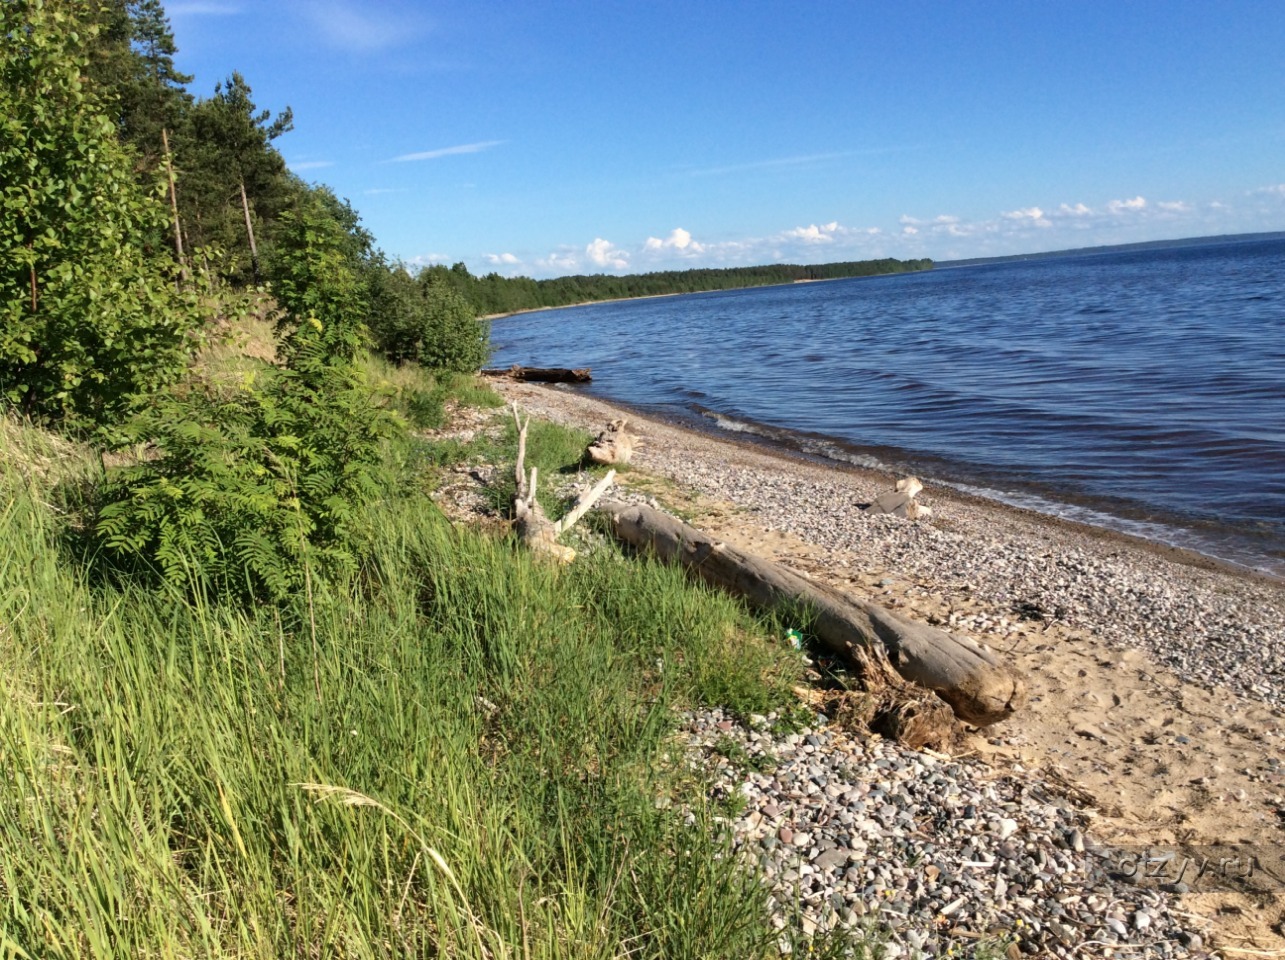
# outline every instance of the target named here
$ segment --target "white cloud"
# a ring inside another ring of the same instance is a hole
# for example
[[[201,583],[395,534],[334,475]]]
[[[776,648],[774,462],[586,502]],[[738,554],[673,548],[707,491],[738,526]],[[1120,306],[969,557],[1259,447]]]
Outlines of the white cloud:
[[[608,241],[602,238],[596,238],[585,247],[585,253],[589,261],[597,266],[620,270],[626,269],[629,264],[629,254],[613,245]]]
[[[579,271],[581,265],[577,252],[572,248],[564,246],[553,252],[547,257],[535,260],[536,267],[545,272],[556,272],[567,273]]]
[[[502,145],[507,141],[493,140],[459,145],[400,155],[392,158],[391,162],[409,162],[429,160],[450,156],[472,154],[478,153]]]
[[[923,221],[917,218],[907,215],[903,215],[899,218],[898,222],[904,226],[916,226],[922,223]]]
[[[786,231],[781,235],[783,239],[796,239],[808,244],[833,243],[837,235],[842,229],[836,220],[819,226],[815,224],[804,227],[797,227]]]
[[[411,266],[423,267],[443,263],[451,262],[450,255],[439,253],[428,253],[411,257],[407,262]]]
[[[1260,188],[1252,192],[1255,194],[1277,196],[1285,198],[1285,183],[1282,184],[1272,185]]]
[[[485,254],[485,258],[491,265],[500,265],[511,266],[520,264],[521,260],[511,253],[506,252],[499,254]]]
[[[1162,201],[1157,203],[1158,209],[1172,213],[1185,213],[1191,210],[1190,205],[1183,201]]]
[[[317,169],[321,169],[334,166],[334,161],[322,160],[311,160],[313,161],[291,162],[287,163],[291,170],[297,172]]]
[[[902,233],[908,236],[914,236],[918,234],[919,230],[916,226],[908,225],[903,226]]]
[[[1001,216],[1005,219],[1019,221],[1023,221],[1028,220],[1037,223],[1048,223],[1043,210],[1037,206],[1028,207],[1002,213]]]
[[[362,191],[364,196],[378,196],[390,194],[404,193],[408,191],[404,188],[370,188]]]
[[[669,249],[691,254],[698,254],[705,251],[705,246],[694,240],[690,232],[678,226],[673,230],[667,238],[648,237],[644,245],[644,249],[650,251],[657,251]]]
[[[1062,202],[1054,213],[1059,216],[1070,217],[1084,217],[1091,216],[1093,211],[1081,201],[1072,206]]]
[[[1113,200],[1108,203],[1107,208],[1110,213],[1115,214],[1126,212],[1131,212],[1144,210],[1148,204],[1143,196],[1138,196],[1128,200]]]

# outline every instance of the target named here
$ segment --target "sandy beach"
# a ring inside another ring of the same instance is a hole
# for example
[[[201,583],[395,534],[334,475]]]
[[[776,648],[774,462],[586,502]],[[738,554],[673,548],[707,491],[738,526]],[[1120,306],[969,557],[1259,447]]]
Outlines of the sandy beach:
[[[909,521],[864,515],[858,507],[892,486],[895,476],[810,462],[756,445],[675,427],[567,389],[500,381],[495,388],[535,416],[597,432],[611,419],[625,417],[645,441],[620,484],[676,510],[735,546],[780,561],[814,579],[987,644],[1007,656],[1029,676],[1030,702],[1012,721],[964,736],[959,751],[1005,772],[1054,784],[1077,802],[1098,842],[1129,848],[1145,845],[1174,854],[1172,863],[1254,855],[1257,870],[1233,883],[1174,885],[1181,906],[1227,956],[1278,955],[1285,945],[1285,584],[1193,554],[967,496],[928,484],[919,499],[933,510],[930,520]]]

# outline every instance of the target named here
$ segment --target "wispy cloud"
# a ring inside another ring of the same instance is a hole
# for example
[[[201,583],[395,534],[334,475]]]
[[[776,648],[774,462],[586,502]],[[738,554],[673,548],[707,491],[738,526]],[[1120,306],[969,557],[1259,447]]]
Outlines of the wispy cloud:
[[[441,253],[428,253],[414,256],[406,261],[408,265],[418,267],[425,267],[443,263],[451,262],[451,256]]]
[[[479,153],[501,145],[507,141],[493,140],[466,144],[464,144],[424,151],[405,154],[394,157],[389,162],[411,162],[438,159],[444,157]]]
[[[1254,194],[1261,195],[1277,196],[1285,198],[1285,183],[1262,187],[1251,192]]]
[[[172,19],[193,16],[228,16],[238,14],[242,8],[237,4],[218,2],[201,2],[201,0],[192,0],[192,2],[177,2],[167,5],[166,14]]]
[[[852,155],[845,152],[829,152],[822,153],[792,156],[705,168],[691,169],[684,172],[692,176],[706,176],[794,167],[815,164],[846,157]]]
[[[1002,213],[1000,217],[1007,220],[1045,228],[1051,226],[1052,222],[1046,217],[1043,209],[1037,206],[1032,206]]]
[[[522,261],[515,255],[508,252],[498,254],[486,253],[485,258],[489,264],[499,266],[515,266],[521,264]]]
[[[333,48],[360,54],[376,53],[406,44],[426,32],[427,26],[418,14],[407,11],[403,5],[355,3],[350,0],[307,0],[293,3],[294,8],[311,23],[327,44]]]
[[[379,196],[383,195],[405,193],[409,191],[405,188],[370,188],[362,191],[363,195],[368,196]]]
[[[322,160],[310,160],[312,161],[291,162],[287,163],[291,170],[298,172],[326,168],[334,166],[334,161]]]

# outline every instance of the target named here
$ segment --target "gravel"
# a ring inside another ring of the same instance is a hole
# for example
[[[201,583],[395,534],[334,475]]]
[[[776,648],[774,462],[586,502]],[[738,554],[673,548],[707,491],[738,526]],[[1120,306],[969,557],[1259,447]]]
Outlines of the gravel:
[[[823,725],[786,734],[773,733],[776,716],[755,717],[745,725],[715,710],[684,716],[684,732],[694,767],[712,777],[711,798],[738,812],[723,821],[739,854],[759,870],[785,953],[792,933],[808,936],[835,934],[887,941],[884,957],[921,958],[969,954],[987,943],[1011,956],[1181,958],[1206,956],[1203,937],[1173,910],[1170,894],[1128,874],[1136,872],[1120,853],[1095,845],[1086,835],[1084,819],[1057,791],[1036,778],[1000,776],[984,765],[907,750],[879,738],[860,740]]]

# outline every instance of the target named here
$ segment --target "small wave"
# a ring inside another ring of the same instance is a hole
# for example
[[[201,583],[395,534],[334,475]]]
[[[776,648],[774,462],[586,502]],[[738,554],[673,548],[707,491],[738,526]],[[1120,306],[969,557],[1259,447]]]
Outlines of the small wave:
[[[1168,546],[1200,553],[1239,567],[1278,575],[1285,571],[1279,558],[1247,551],[1243,546],[1225,544],[1182,527],[1125,517],[1084,506],[1049,499],[1033,493],[1003,490],[960,482],[940,481],[945,486],[982,498],[996,501],[1044,515],[1113,531]]]
[[[726,432],[744,434],[768,441],[772,444],[826,460],[871,469],[887,469],[887,465],[878,458],[870,454],[847,448],[839,442],[828,438],[800,433],[786,429],[771,426],[705,409],[699,409],[700,414]]]

